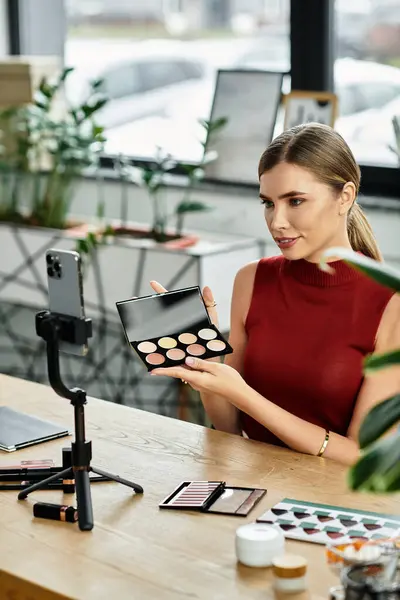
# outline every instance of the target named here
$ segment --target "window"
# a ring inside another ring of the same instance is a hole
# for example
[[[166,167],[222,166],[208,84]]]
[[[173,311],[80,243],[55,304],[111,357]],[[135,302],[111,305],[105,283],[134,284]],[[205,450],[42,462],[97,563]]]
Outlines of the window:
[[[338,83],[336,86],[336,92],[338,96],[339,100],[339,108],[340,116],[344,116],[358,113],[363,105],[357,87],[352,85],[342,86]]]
[[[393,122],[393,117],[400,117],[400,9],[398,0],[369,0],[354,2],[336,0],[336,46],[335,81],[341,109],[336,127],[348,142],[360,164],[397,167],[400,159],[391,148],[396,146]]]
[[[136,65],[129,64],[120,66],[116,65],[114,69],[110,69],[98,75],[104,80],[100,90],[111,100],[117,99],[133,95],[143,91],[139,76],[138,70]]]
[[[78,78],[105,77],[103,89],[109,97],[109,102],[98,116],[100,123],[106,128],[105,135],[109,141],[105,149],[111,153],[119,152],[146,157],[159,145],[172,152],[180,143],[186,160],[199,158],[199,137],[204,133],[198,125],[199,118],[210,118],[215,79],[218,68],[265,68],[269,70],[286,70],[290,67],[289,0],[134,0],[65,0],[67,19],[67,37],[65,47],[65,63],[74,67]]]
[[[373,82],[361,85],[359,88],[359,94],[362,104],[362,109],[377,108],[377,109],[381,108],[386,104],[397,97],[400,97],[400,82]]]
[[[168,86],[194,78],[199,75],[194,76],[190,74],[191,66],[188,62],[187,71],[185,70],[184,63],[177,61],[154,61],[150,60],[138,64],[138,68],[143,82],[143,90],[147,91]],[[194,73],[196,68],[196,63],[193,66]]]

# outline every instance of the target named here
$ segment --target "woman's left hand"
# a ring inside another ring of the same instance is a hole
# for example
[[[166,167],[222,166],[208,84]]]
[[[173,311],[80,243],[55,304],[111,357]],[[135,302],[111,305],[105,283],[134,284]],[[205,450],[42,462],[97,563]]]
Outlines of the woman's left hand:
[[[155,375],[168,376],[180,379],[190,384],[196,391],[214,393],[224,397],[235,405],[235,399],[243,393],[247,385],[239,373],[231,367],[225,364],[212,362],[196,358],[188,357],[186,360],[186,365],[166,368],[157,368],[152,371],[150,375]]]

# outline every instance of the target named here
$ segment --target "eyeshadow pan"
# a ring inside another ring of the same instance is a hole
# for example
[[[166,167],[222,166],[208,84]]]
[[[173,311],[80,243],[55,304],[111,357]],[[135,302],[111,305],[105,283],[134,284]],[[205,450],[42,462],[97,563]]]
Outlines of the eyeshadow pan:
[[[193,344],[189,346],[188,345],[187,352],[190,354],[194,356],[199,356],[203,355],[206,351],[205,347],[199,344]]]
[[[217,333],[213,330],[212,329],[204,328],[205,329],[201,329],[198,333],[199,337],[200,337],[205,340],[211,340],[217,337]]]
[[[165,361],[165,357],[158,353],[153,353],[146,356],[146,360],[149,364],[154,365],[160,365],[164,363]]]
[[[207,348],[213,351],[221,351],[225,349],[226,345],[225,343],[219,340],[212,340],[207,343]]]
[[[138,346],[138,350],[146,354],[154,352],[157,350],[157,346],[152,342],[151,342],[143,341],[145,342],[141,342]]]
[[[176,347],[177,343],[177,342],[174,338],[170,337],[164,337],[158,340],[158,345],[163,348],[166,349],[171,349]]]
[[[126,340],[149,372],[156,367],[173,367],[184,363],[187,356],[198,357],[202,359],[233,353],[233,349],[223,335],[211,321],[206,309],[199,285],[186,288],[126,300],[116,303],[119,316],[123,326]]]
[[[187,345],[195,343],[197,340],[197,336],[193,334],[189,333],[181,333],[178,338],[181,343]]]
[[[212,510],[230,513],[235,513],[240,507],[248,498],[251,493],[251,491],[244,489],[239,489],[235,490],[227,488],[222,494],[212,505]]]
[[[176,348],[168,350],[166,354],[169,359],[174,360],[180,360],[184,358],[185,358],[186,355],[184,351],[180,349]]]

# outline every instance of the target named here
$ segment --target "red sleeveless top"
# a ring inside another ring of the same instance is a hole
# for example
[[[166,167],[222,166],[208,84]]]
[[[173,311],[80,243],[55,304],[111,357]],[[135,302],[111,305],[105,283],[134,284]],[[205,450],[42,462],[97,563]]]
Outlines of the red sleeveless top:
[[[334,275],[321,271],[318,266],[303,259],[291,261],[281,256],[260,259],[257,267],[251,303],[245,325],[248,338],[244,360],[243,377],[249,385],[267,399],[302,419],[345,436],[351,420],[356,400],[363,380],[362,365],[363,358],[373,351],[377,331],[384,309],[394,292],[376,283],[342,261],[331,263],[335,270]],[[244,413],[240,413],[242,429],[250,438],[281,446],[286,445],[262,425]]]

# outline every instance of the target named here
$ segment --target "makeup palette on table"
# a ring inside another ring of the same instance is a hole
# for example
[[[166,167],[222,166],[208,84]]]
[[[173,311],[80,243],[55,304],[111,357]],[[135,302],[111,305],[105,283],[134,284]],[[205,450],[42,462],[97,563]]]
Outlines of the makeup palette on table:
[[[247,516],[266,493],[266,489],[227,486],[225,482],[219,481],[184,481],[176,489],[159,504],[159,508],[180,510],[197,511],[209,513],[239,516]]]
[[[121,301],[116,303],[119,314],[125,333],[128,342],[146,366],[149,371],[158,367],[168,367],[184,364],[187,357],[197,357],[204,359],[225,355],[233,352],[231,347],[210,319],[199,286],[193,287]]]

